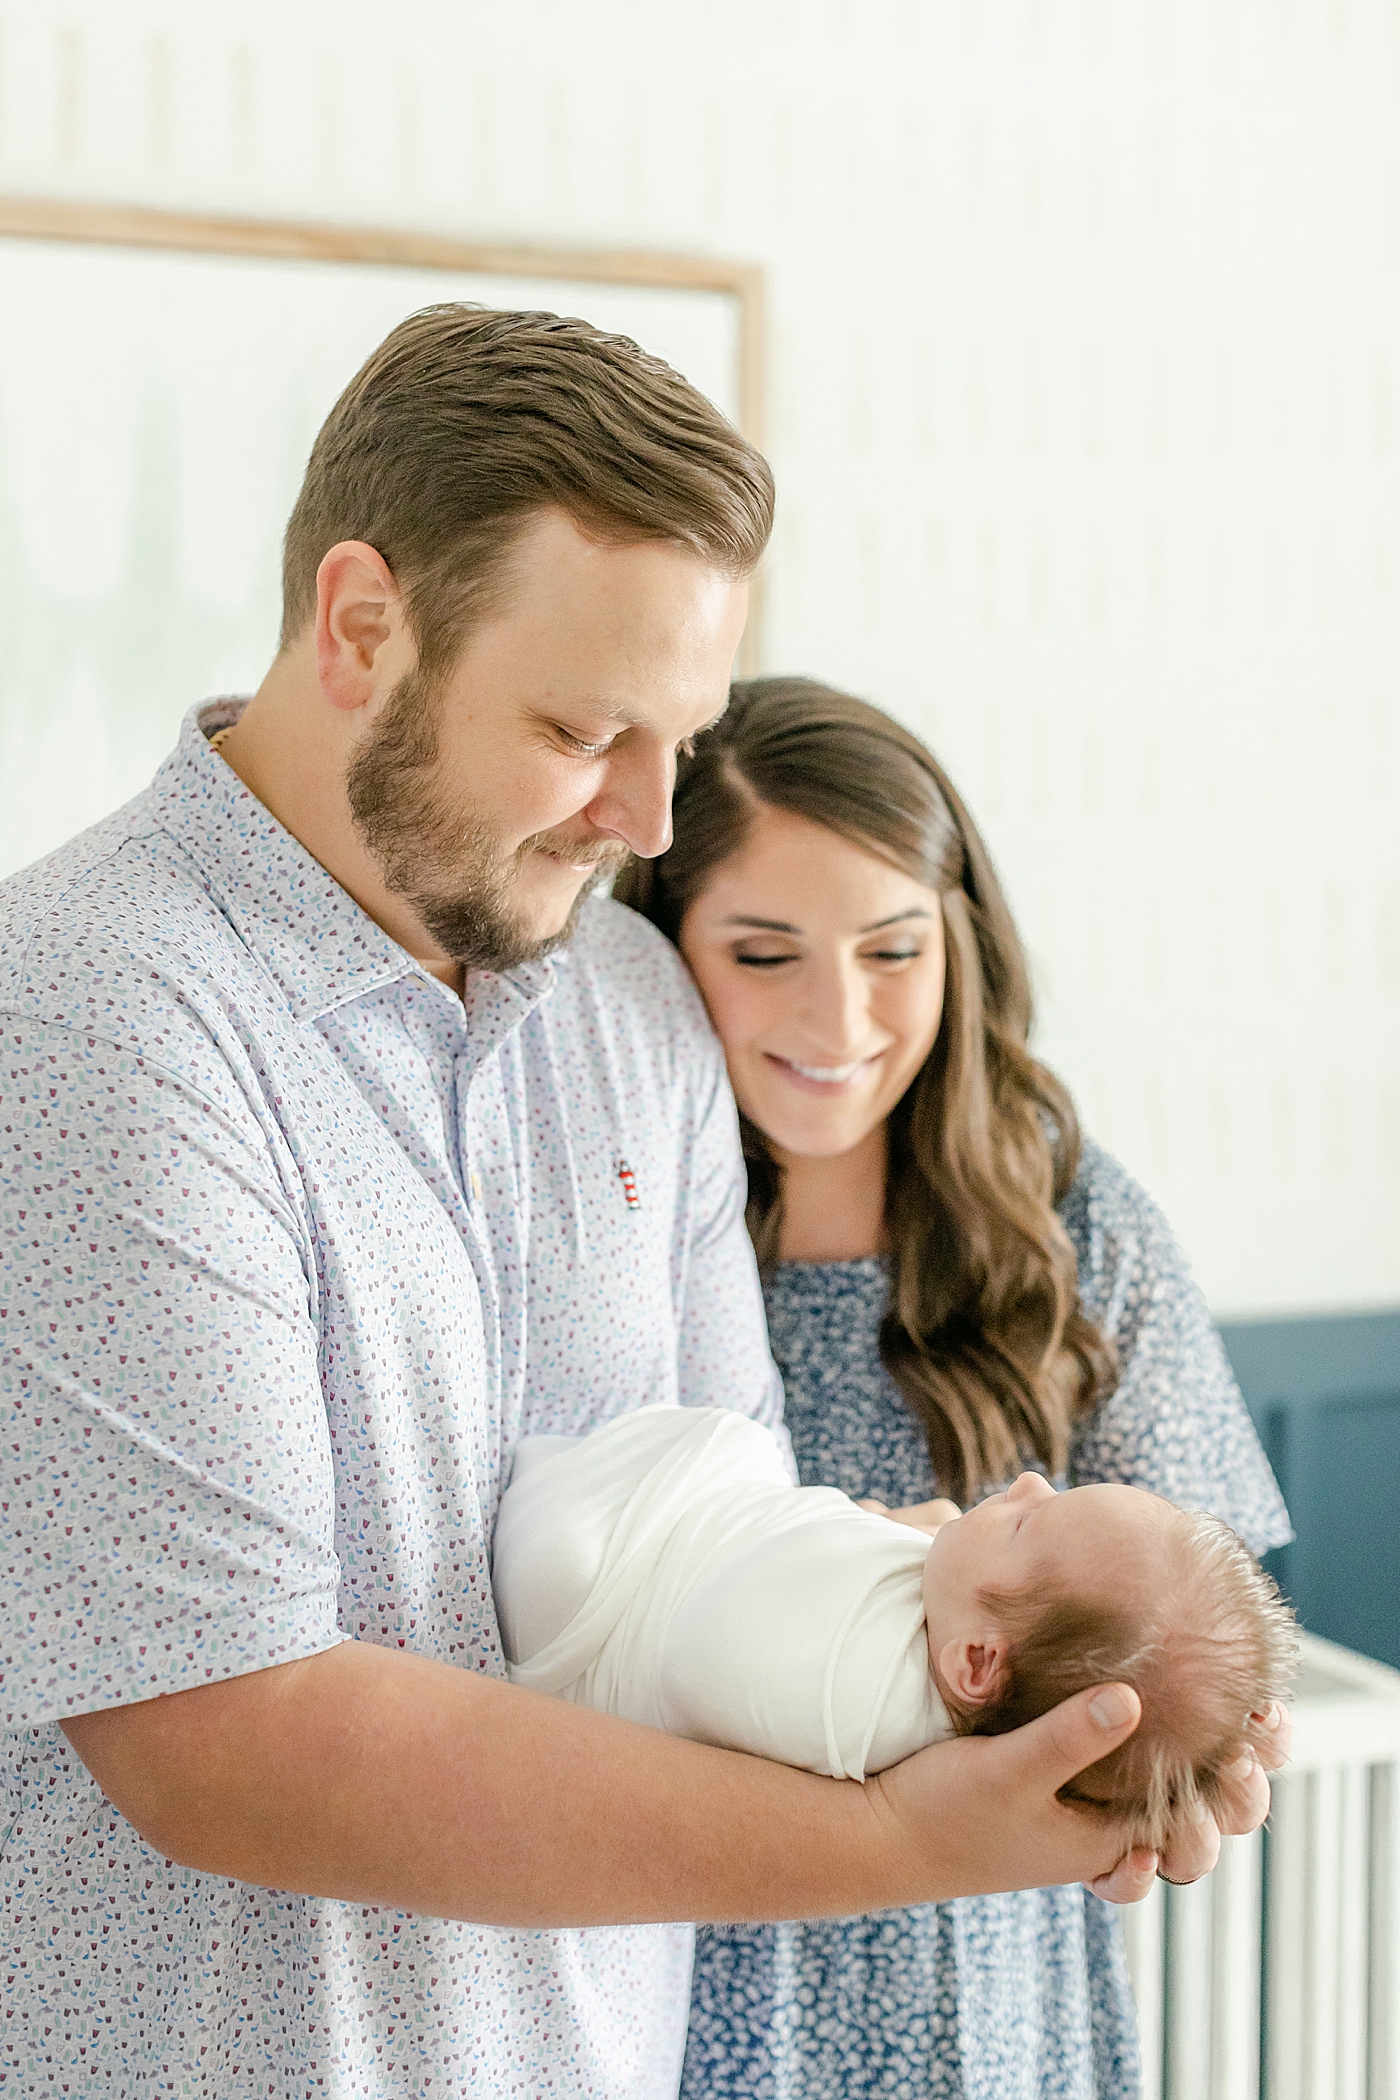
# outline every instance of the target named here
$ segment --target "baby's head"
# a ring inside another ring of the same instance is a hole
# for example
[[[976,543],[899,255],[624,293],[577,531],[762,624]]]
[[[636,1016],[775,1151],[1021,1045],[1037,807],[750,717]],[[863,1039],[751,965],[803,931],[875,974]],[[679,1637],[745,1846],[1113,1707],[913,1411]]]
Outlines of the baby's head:
[[[1027,1473],[1005,1494],[989,1498],[934,1535],[924,1575],[929,1651],[941,1695],[956,1733],[1009,1731],[1096,1682],[1131,1683],[1142,1701],[1143,1717],[1132,1738],[1075,1780],[1064,1796],[1113,1806],[1131,1825],[1133,1843],[1160,1850],[1169,1824],[1199,1803],[1212,1812],[1220,1802],[1220,1773],[1253,1737],[1251,1717],[1288,1695],[1298,1652],[1295,1621],[1271,1581],[1236,1535],[1215,1517],[1184,1511],[1139,1489],[1104,1484],[1056,1494],[1040,1476]]]

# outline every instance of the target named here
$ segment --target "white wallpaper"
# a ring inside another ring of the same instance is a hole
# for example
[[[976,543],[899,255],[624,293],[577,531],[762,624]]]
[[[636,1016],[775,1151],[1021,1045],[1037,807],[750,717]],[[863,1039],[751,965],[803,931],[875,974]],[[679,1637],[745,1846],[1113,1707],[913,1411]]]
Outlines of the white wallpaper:
[[[753,257],[770,273],[769,440],[783,498],[766,596],[765,662],[841,680],[902,714],[931,739],[966,791],[1003,869],[1037,968],[1043,1051],[1075,1088],[1087,1123],[1154,1189],[1182,1234],[1219,1313],[1301,1310],[1400,1301],[1400,736],[1400,13],[1391,0],[583,0],[397,0],[396,7],[250,0],[229,11],[178,0],[0,0],[0,189],[272,215],[353,219],[493,238],[645,245]]]

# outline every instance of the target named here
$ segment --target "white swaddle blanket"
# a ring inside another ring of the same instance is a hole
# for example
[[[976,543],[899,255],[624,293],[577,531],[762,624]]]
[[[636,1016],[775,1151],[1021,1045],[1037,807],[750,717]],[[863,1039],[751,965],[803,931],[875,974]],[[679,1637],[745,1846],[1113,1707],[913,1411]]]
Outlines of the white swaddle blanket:
[[[836,1777],[863,1779],[948,1731],[929,1667],[921,1586],[928,1536],[859,1509],[837,1489],[792,1487],[774,1437],[747,1417],[723,1410],[650,1407],[612,1421],[582,1439],[525,1439],[500,1509],[493,1552],[493,1581],[512,1682],[696,1740],[739,1749]]]

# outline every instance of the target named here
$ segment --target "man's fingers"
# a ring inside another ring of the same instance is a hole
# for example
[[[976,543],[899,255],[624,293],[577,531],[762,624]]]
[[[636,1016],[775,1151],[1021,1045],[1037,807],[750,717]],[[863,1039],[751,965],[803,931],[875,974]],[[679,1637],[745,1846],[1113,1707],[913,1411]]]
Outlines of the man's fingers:
[[[1291,1716],[1285,1706],[1275,1702],[1262,1713],[1250,1717],[1249,1738],[1260,1762],[1266,1770],[1278,1769],[1287,1762],[1291,1752],[1292,1728]]]
[[[1220,1777],[1223,1798],[1218,1818],[1221,1830],[1228,1835],[1243,1835],[1253,1831],[1263,1822],[1269,1811],[1271,1795],[1267,1775],[1252,1749],[1247,1748],[1235,1762],[1223,1770]]]
[[[1220,1833],[1214,1820],[1206,1813],[1200,1822],[1176,1829],[1160,1861],[1160,1870],[1164,1878],[1179,1884],[1187,1884],[1212,1871],[1218,1860],[1220,1849]]]
[[[1037,1781],[1054,1793],[1081,1772],[1113,1750],[1133,1732],[1141,1716],[1140,1702],[1132,1687],[1118,1683],[1092,1687],[1059,1704],[1044,1715],[1014,1732],[1007,1740],[1016,1740],[1023,1755],[1037,1766]]]
[[[1155,1880],[1158,1863],[1157,1854],[1144,1850],[1137,1850],[1127,1855],[1109,1874],[1097,1877],[1087,1884],[1092,1893],[1104,1900],[1119,1904],[1131,1904],[1144,1899],[1150,1892]]]
[[[1291,1740],[1291,1725],[1285,1710],[1276,1707],[1266,1714],[1252,1717],[1251,1735],[1260,1748],[1245,1747],[1235,1762],[1221,1773],[1222,1800],[1217,1820],[1202,1811],[1196,1823],[1177,1827],[1160,1860],[1160,1871],[1166,1879],[1179,1884],[1189,1883],[1212,1871],[1218,1860],[1222,1835],[1244,1835],[1258,1828],[1269,1812],[1270,1791],[1265,1764],[1275,1766],[1286,1762]],[[1111,1873],[1090,1884],[1095,1893],[1114,1901],[1134,1901],[1141,1892],[1137,1862],[1147,1855],[1134,1855]]]

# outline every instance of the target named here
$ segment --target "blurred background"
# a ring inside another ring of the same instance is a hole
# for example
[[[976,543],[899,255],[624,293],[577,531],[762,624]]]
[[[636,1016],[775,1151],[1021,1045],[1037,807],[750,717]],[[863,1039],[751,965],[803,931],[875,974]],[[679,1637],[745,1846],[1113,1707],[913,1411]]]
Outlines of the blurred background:
[[[909,720],[948,763],[990,838],[1036,967],[1040,1053],[1068,1079],[1087,1123],[1160,1199],[1197,1267],[1281,1476],[1301,1535],[1279,1567],[1315,1629],[1400,1664],[1400,428],[1400,10],[1377,0],[496,0],[191,5],[169,0],[0,0],[0,194],[373,227],[471,240],[740,260],[762,269],[762,398],[742,407],[776,466],[781,502],[751,663],[841,682]],[[19,865],[144,784],[195,698],[255,686],[276,643],[276,537],[314,426],[361,352],[401,313],[452,288],[389,273],[340,334],[250,261],[161,263],[118,249],[73,252],[0,238],[0,871]],[[739,413],[732,321],[635,308],[625,322]],[[120,374],[138,322],[169,354]],[[618,326],[614,293],[594,284],[576,309]],[[195,328],[202,406],[186,402]]]

